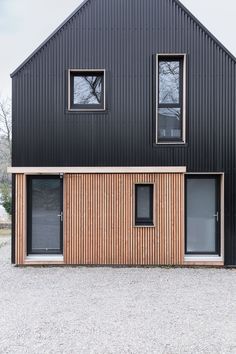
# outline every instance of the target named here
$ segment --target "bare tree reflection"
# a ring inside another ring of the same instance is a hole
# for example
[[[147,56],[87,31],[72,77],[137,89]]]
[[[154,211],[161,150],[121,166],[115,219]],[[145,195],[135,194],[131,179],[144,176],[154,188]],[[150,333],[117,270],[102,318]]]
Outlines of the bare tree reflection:
[[[159,103],[179,103],[179,81],[180,72],[179,61],[160,61],[159,64]]]
[[[74,79],[74,104],[99,104],[101,103],[102,89],[102,80],[103,80],[102,76],[75,76]]]

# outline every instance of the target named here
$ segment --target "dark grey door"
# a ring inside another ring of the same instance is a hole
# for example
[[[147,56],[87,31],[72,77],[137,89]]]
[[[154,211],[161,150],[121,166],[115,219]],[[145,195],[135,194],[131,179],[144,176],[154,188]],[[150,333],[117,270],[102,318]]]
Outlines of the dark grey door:
[[[220,181],[218,176],[209,176],[188,176],[186,182],[186,237],[185,248],[186,254],[220,254]]]
[[[28,186],[27,190],[28,194],[27,199],[28,204],[27,209],[28,226],[27,233],[27,248],[28,254],[62,254],[63,250],[62,231],[62,179],[58,176],[30,176],[28,179]]]

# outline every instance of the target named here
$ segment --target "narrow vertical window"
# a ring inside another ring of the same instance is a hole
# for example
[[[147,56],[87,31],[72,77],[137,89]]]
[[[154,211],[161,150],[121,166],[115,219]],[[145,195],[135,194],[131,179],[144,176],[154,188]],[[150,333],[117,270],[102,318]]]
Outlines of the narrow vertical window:
[[[183,88],[184,82],[183,78],[184,56],[173,56],[167,57],[158,55],[157,58],[158,69],[157,92],[157,143],[184,142],[184,131],[183,103],[184,99],[183,94]]]
[[[136,184],[135,187],[135,225],[140,226],[149,226],[154,224],[153,219],[153,185],[151,184]]]

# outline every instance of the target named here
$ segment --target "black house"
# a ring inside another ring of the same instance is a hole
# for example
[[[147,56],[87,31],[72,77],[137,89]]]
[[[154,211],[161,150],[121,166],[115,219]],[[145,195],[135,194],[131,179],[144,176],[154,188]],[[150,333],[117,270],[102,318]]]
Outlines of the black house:
[[[12,167],[8,169],[13,175],[13,193],[14,209],[12,262],[18,264],[87,264],[126,265],[236,265],[235,195],[236,179],[235,171],[236,131],[236,58],[177,0],[85,0],[43,44],[12,73],[13,95],[13,150]]]

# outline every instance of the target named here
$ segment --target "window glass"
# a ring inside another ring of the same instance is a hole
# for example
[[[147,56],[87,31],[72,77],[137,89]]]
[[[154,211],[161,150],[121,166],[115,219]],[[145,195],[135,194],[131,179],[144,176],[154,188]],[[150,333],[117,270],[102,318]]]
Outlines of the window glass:
[[[74,97],[73,95],[74,104],[80,104],[84,105],[91,104],[100,104],[101,102],[102,88],[102,82],[103,78],[100,76],[74,76]]]
[[[180,75],[180,62],[178,61],[160,61],[159,64],[159,103],[179,103],[180,101],[179,89]]]
[[[137,184],[135,188],[135,192],[136,214],[135,218],[137,226],[138,225],[148,225],[153,224],[153,185],[149,184]]]
[[[181,113],[180,108],[159,108],[158,112],[159,116],[159,136],[160,138],[175,139],[175,138],[180,139],[181,137],[181,119],[180,115]]]
[[[59,178],[33,178],[32,176],[30,186],[29,195],[31,207],[28,205],[29,218],[31,226],[29,230],[31,247],[30,253],[60,253],[61,244],[60,231],[61,224],[60,219],[58,216],[61,212],[61,183]]]
[[[218,236],[217,229],[219,225],[219,219],[217,197],[217,178],[187,178],[187,212],[186,249],[187,253],[217,253],[217,240]]]

